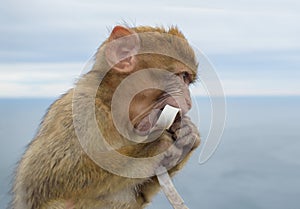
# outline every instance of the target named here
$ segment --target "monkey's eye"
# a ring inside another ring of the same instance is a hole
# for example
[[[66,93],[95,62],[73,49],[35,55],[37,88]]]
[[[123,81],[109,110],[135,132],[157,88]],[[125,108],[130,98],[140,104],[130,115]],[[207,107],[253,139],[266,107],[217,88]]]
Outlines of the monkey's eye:
[[[190,84],[192,81],[191,75],[187,72],[185,71],[186,72],[181,72],[179,75],[180,77],[186,84]]]

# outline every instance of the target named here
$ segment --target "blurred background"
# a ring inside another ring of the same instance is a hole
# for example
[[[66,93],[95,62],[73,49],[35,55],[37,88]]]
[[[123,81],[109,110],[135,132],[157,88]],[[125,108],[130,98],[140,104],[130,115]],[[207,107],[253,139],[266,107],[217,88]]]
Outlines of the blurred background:
[[[178,0],[170,1],[165,0],[144,2],[132,0],[128,1],[113,0],[106,3],[93,0],[38,1],[34,0],[11,0],[1,2],[0,7],[0,137],[1,141],[0,152],[0,208],[5,208],[10,200],[9,189],[11,188],[13,171],[27,145],[33,137],[44,114],[51,103],[72,86],[89,60],[114,26],[125,22],[133,26],[145,25],[158,26],[166,26],[177,25],[183,32],[191,43],[206,54],[215,67],[225,91],[227,103],[227,121],[220,145],[211,159],[204,164],[197,163],[202,146],[198,149],[186,167],[173,181],[189,208],[231,209],[236,208],[298,208],[300,203],[300,135],[299,131],[300,109],[300,29],[300,2],[296,0],[258,0],[244,1],[222,0],[200,1],[192,0],[183,2]],[[204,142],[209,132],[211,115],[210,102],[200,82],[199,83],[191,88],[195,101],[194,106],[199,112],[200,121],[197,123]],[[161,192],[148,208],[172,208]]]

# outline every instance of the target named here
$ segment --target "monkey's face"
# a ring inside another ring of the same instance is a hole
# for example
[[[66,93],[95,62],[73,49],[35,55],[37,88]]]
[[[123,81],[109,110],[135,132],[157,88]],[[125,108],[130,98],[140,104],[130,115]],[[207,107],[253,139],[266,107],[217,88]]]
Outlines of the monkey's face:
[[[178,117],[185,115],[191,108],[192,104],[190,96],[189,85],[196,80],[196,70],[191,68],[184,62],[188,59],[187,64],[191,59],[194,67],[194,55],[192,50],[185,39],[176,40],[173,35],[165,36],[165,34],[155,33],[142,36],[134,31],[129,29],[116,26],[109,39],[109,43],[105,50],[106,60],[116,74],[125,74],[129,77],[136,72],[140,72],[146,69],[152,69],[151,73],[143,73],[125,87],[127,91],[138,92],[130,99],[129,112],[129,118],[133,126],[140,134],[144,135],[148,134],[150,130],[155,124],[162,110],[167,104],[180,109],[180,113]],[[156,49],[150,53],[140,52],[148,49]],[[151,86],[151,88],[144,88],[144,86]],[[177,56],[182,60],[176,60]]]
[[[188,68],[180,63],[176,63],[173,67],[168,69],[168,73],[165,75],[163,75],[159,78],[154,78],[164,83],[164,89],[147,89],[142,91],[135,95],[130,104],[129,112],[129,116],[132,123],[139,133],[144,135],[148,134],[151,129],[155,125],[160,114],[163,109],[167,104],[180,109],[180,113],[178,114],[177,118],[179,118],[187,113],[191,109],[192,105],[189,88],[189,86],[194,80],[193,72]],[[154,79],[151,75],[147,80]]]

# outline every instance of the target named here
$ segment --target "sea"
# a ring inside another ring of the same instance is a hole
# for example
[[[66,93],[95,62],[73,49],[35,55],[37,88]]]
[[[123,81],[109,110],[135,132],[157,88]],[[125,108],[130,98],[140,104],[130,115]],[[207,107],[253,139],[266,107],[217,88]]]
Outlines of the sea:
[[[226,97],[226,116],[225,127],[218,147],[209,160],[202,164],[199,163],[199,157],[211,128],[212,109],[209,98],[201,97],[195,97],[194,107],[197,113],[190,116],[198,122],[196,122],[201,134],[202,141],[201,145],[195,152],[185,167],[173,180],[174,185],[186,204],[191,209],[300,209],[300,97],[286,96],[277,96],[258,97],[253,96],[249,97]],[[0,208],[5,209],[11,199],[10,191],[14,170],[27,145],[34,136],[43,117],[49,106],[55,99],[0,99],[0,138],[1,142],[0,151]],[[147,209],[172,209],[172,207],[161,191]]]

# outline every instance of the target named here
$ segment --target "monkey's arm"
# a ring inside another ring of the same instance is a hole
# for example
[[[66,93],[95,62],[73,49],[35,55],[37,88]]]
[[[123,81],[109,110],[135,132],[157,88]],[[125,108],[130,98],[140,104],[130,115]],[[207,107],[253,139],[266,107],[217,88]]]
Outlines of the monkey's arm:
[[[170,175],[173,176],[178,171],[182,169],[183,167],[187,162],[191,156],[193,152],[200,144],[200,135],[198,129],[194,123],[192,122],[188,116],[184,116],[181,120],[175,121],[175,123],[171,126],[170,130],[172,137],[175,141],[175,145],[178,149],[182,151],[181,156],[178,160],[176,166],[169,170]]]
[[[170,129],[170,132],[165,131],[163,135],[157,140],[146,146],[143,150],[154,155],[158,154],[165,151],[167,149],[174,143],[175,147],[172,147],[170,151],[165,154],[165,158],[162,160],[160,165],[164,166],[168,166],[170,164],[175,166],[168,171],[171,176],[174,176],[178,171],[182,169],[185,164],[186,164],[192,153],[200,144],[200,136],[196,126],[194,125],[188,117],[184,117],[181,121],[176,121]],[[160,187],[158,180],[156,176],[154,176],[141,187],[141,196],[146,202],[150,202],[153,196],[159,191]]]
[[[163,157],[153,169],[153,171],[160,166],[173,167],[169,171],[170,175],[172,176],[183,167],[191,155],[191,152],[200,144],[200,139],[198,131],[196,127],[187,116],[185,116],[173,124],[169,131],[165,131],[159,139],[147,144],[129,144],[118,148],[117,151],[124,155],[140,158],[141,157],[145,158],[154,156],[163,152]],[[155,175],[154,177],[147,179],[143,179],[139,182],[135,181],[131,181],[131,183],[136,185],[137,193],[137,202],[143,204],[151,201],[152,197],[160,190],[160,186]],[[98,114],[97,118],[106,118],[109,120],[98,120],[99,125],[105,133],[103,134],[110,134],[106,137],[112,139],[114,135],[118,142],[122,141],[115,130],[111,129],[113,126],[109,109],[102,105],[99,105],[97,110]],[[128,180],[124,178],[120,178],[123,182]],[[114,141],[110,141],[111,145],[115,145]],[[170,148],[173,144],[175,145],[171,148]]]

